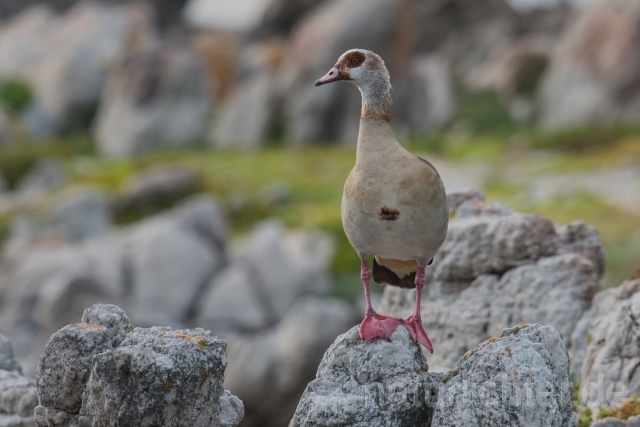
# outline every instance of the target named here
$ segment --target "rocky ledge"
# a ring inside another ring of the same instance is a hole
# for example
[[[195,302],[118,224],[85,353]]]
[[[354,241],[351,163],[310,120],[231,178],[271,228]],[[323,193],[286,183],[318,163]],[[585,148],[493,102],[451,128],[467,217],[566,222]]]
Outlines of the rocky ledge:
[[[558,331],[551,327],[534,324],[505,329],[499,337],[491,338],[463,356],[453,370],[445,374],[428,372],[429,368],[423,354],[404,328],[398,328],[389,341],[383,340],[364,342],[359,336],[357,327],[338,337],[326,353],[318,369],[317,378],[307,386],[289,427],[335,427],[340,426],[373,427],[394,426],[399,427],[420,426],[445,427],[457,426],[498,427],[560,427],[577,425],[577,419],[573,411],[573,389],[569,380],[569,361],[564,343]]]

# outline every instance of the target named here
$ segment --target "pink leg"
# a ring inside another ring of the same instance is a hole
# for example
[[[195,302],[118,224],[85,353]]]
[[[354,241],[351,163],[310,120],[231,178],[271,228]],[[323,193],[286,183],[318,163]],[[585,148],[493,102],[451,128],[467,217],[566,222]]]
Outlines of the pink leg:
[[[359,330],[360,337],[366,341],[370,340],[377,337],[382,338],[388,338],[402,322],[401,319],[380,315],[375,312],[371,304],[369,286],[369,282],[371,277],[371,273],[367,266],[366,259],[361,262],[361,278],[364,288],[367,308],[364,319],[360,325]]]
[[[414,313],[404,321],[406,327],[414,340],[422,345],[431,353],[433,353],[433,346],[427,334],[422,325],[420,309],[421,294],[425,281],[424,267],[419,267],[418,271],[415,278],[416,292],[416,304]]]

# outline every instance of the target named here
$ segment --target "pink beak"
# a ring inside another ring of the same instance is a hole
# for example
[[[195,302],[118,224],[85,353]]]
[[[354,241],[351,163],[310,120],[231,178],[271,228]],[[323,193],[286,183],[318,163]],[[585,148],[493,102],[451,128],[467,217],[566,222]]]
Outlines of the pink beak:
[[[336,81],[342,80],[345,78],[344,77],[340,70],[338,66],[334,66],[327,74],[315,82],[315,86],[317,87],[322,85]]]

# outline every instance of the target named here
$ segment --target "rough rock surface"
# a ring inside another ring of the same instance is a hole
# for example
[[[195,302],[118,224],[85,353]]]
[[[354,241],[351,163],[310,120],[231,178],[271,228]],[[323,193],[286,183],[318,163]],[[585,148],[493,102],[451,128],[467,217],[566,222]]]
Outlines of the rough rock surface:
[[[225,342],[200,329],[190,330],[175,330],[154,327],[149,329],[136,328],[115,350],[100,353],[94,357],[91,375],[84,398],[81,414],[91,418],[93,426],[128,425],[194,426],[203,427],[219,425],[220,406],[218,400],[223,395],[222,380],[226,363]]]
[[[640,375],[637,371],[638,355],[640,351],[640,340],[638,336],[640,317],[640,278],[625,282],[618,287],[601,291],[594,297],[592,310],[584,315],[584,322],[587,326],[584,330],[585,334],[581,338],[588,344],[582,365],[581,378],[583,386],[581,393],[581,403],[590,406],[611,406],[604,402],[602,393],[608,390],[615,382],[624,384],[629,394],[640,394]],[[588,386],[588,382],[598,384],[598,388]]]
[[[96,324],[85,323],[67,326],[52,336],[44,350],[38,370],[37,388],[40,405],[35,408],[35,422],[40,427],[52,426],[101,427],[117,425],[144,425],[218,427],[235,427],[242,418],[244,409],[241,401],[223,389],[222,383],[227,362],[226,343],[203,329],[179,330],[158,327],[133,329],[124,311],[117,306],[96,304],[86,310],[82,319]]]
[[[69,325],[56,332],[49,340],[43,351],[37,373],[38,398],[41,405],[65,412],[78,413],[82,403],[82,394],[90,374],[93,356],[112,348],[111,341],[106,328],[101,325],[79,324]]]
[[[423,323],[434,343],[435,352],[429,360],[433,366],[452,367],[460,357],[476,346],[477,342],[498,335],[503,329],[522,322],[547,324],[559,330],[569,351],[573,352],[572,335],[582,316],[591,306],[591,298],[598,291],[603,262],[602,251],[596,231],[582,223],[573,223],[565,227],[556,227],[547,219],[539,216],[518,214],[499,204],[481,202],[482,197],[475,192],[449,195],[450,210],[453,214],[448,235],[432,266],[426,270],[427,280],[423,294],[422,309]],[[415,292],[386,287],[380,308],[382,313],[405,317],[413,311]],[[580,343],[575,349],[585,351]]]
[[[429,374],[426,359],[405,328],[398,328],[389,341],[381,340],[366,342],[360,339],[357,326],[338,337],[327,351],[318,369],[316,379],[308,384],[289,427],[334,426],[348,425],[357,427],[374,426],[417,426],[430,425],[438,389],[443,376],[439,374]]]
[[[95,304],[85,310],[82,316],[82,323],[101,326],[106,328],[106,332],[110,339],[112,347],[116,347],[120,345],[127,335],[133,328],[129,319],[123,310],[119,307],[115,305],[105,304]]]
[[[499,338],[492,338],[464,356],[458,363],[449,380],[440,387],[432,426],[443,427],[466,426],[489,427],[513,426],[524,427],[560,427],[577,425],[577,418],[573,410],[573,390],[569,378],[569,361],[560,334],[552,327],[536,325],[522,325],[503,331]]]

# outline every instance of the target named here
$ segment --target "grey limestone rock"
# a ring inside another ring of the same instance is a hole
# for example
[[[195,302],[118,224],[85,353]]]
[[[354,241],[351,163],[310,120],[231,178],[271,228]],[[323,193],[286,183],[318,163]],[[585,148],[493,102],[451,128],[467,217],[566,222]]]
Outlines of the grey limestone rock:
[[[82,323],[101,326],[105,328],[110,339],[113,347],[118,346],[125,338],[127,334],[133,330],[130,320],[121,308],[115,305],[109,304],[95,304],[85,310],[82,316]]]
[[[599,292],[594,298],[588,335],[583,338],[588,344],[582,365],[581,375],[582,387],[580,404],[592,406],[611,406],[603,402],[598,390],[608,391],[614,383],[624,384],[629,395],[633,394],[640,395],[640,375],[637,371],[637,362],[640,349],[640,339],[637,334],[639,330],[640,312],[640,278],[625,282],[618,287]],[[598,388],[588,386],[589,382],[598,384]]]
[[[553,255],[556,250],[556,234],[552,221],[537,215],[508,215],[506,216],[477,216],[463,218],[450,222],[448,235],[437,256],[442,260],[434,265],[435,279],[448,281],[463,280],[471,280],[483,273],[495,272],[500,273],[514,267],[535,262],[539,257]]]
[[[169,328],[152,327],[148,329],[136,328],[117,348],[99,354],[94,357],[91,375],[83,401],[81,414],[92,418],[92,426],[131,425],[193,426],[207,427],[219,425],[220,404],[219,400],[223,393],[222,380],[227,362],[225,349],[226,343],[202,329],[186,330],[173,330]],[[224,404],[226,420],[233,420],[231,407],[239,414],[239,408],[225,395]]]
[[[132,313],[134,323],[149,326],[155,324],[174,324],[186,318],[190,311],[198,294],[210,280],[214,272],[220,267],[224,260],[220,253],[214,252],[206,240],[180,225],[171,214],[148,219],[135,227],[126,238],[131,270],[131,278],[135,288],[135,309]]]
[[[317,378],[307,386],[289,427],[334,426],[379,427],[386,426],[409,426],[430,425],[438,387],[444,377],[440,374],[429,374],[426,359],[405,328],[399,327],[389,340],[363,341],[359,336],[357,326],[337,338],[333,345],[328,349],[317,371]]]
[[[22,405],[30,404],[29,411],[34,414],[37,427],[96,427],[141,425],[211,427],[235,427],[244,416],[244,406],[238,398],[223,389],[224,372],[227,364],[226,342],[201,329],[175,330],[167,327],[137,328],[133,329],[125,313],[118,306],[97,304],[84,311],[83,320],[88,322],[65,327],[52,336],[44,350],[38,370],[37,382],[39,405],[34,390],[32,400],[23,399]],[[4,409],[6,399],[2,389],[3,379],[0,374],[0,411]]]
[[[102,326],[81,323],[66,326],[54,334],[47,343],[42,353],[37,371],[37,377],[38,397],[40,405],[71,413],[79,413],[82,401],[82,394],[90,374],[93,356],[112,348],[111,341],[107,328]]]
[[[585,351],[585,336],[575,335],[576,347],[573,348],[574,332],[578,326],[583,330],[588,327],[581,319],[590,308],[593,295],[599,290],[600,268],[602,250],[597,232],[592,228],[580,223],[572,223],[565,227],[556,226],[548,219],[535,215],[522,215],[498,204],[485,202],[481,194],[473,192],[448,194],[450,211],[454,212],[446,240],[430,267],[426,268],[426,284],[423,292],[422,311],[423,323],[434,344],[434,353],[429,360],[434,366],[451,367],[468,351],[474,348],[478,342],[499,334],[503,329],[522,322],[546,324],[554,327],[560,332],[569,351],[578,360]],[[415,292],[386,287],[379,309],[382,313],[405,317],[413,311]],[[572,378],[576,379],[580,367],[572,366]]]
[[[569,361],[560,335],[554,328],[537,325],[526,325],[504,330],[499,338],[492,338],[464,356],[458,363],[451,378],[440,387],[437,404],[432,425],[438,427],[468,426],[483,427],[519,426],[524,427],[565,427],[577,425],[577,418],[573,410],[573,390],[569,378]]]

